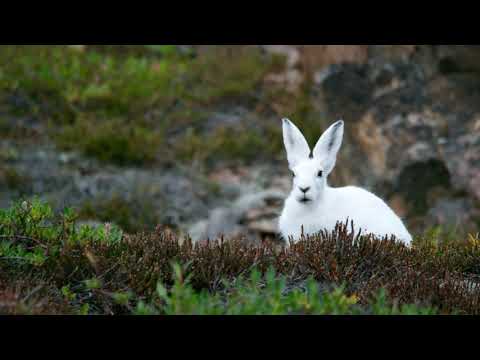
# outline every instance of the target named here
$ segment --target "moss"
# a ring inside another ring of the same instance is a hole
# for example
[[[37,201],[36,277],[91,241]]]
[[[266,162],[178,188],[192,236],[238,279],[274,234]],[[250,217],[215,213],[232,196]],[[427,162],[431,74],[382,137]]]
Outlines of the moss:
[[[174,150],[175,158],[183,162],[198,162],[209,165],[214,165],[223,162],[227,162],[235,164],[240,164],[251,163],[262,158],[271,157],[273,149],[267,139],[258,131],[243,129],[235,129],[227,127],[219,127],[211,135],[207,136],[201,135],[191,128],[184,137],[182,141],[176,144]]]
[[[271,58],[265,59],[257,48],[253,47],[233,46],[220,46],[212,48],[203,55],[199,57],[197,61],[191,63],[185,75],[187,80],[186,92],[183,94],[185,98],[195,102],[200,102],[206,104],[218,101],[225,98],[238,97],[248,97],[254,95],[256,87],[260,84],[264,77],[274,66],[278,66],[278,61],[272,61]]]
[[[11,127],[10,126],[5,119],[0,118],[0,131],[1,137],[7,137],[7,134],[11,131]]]
[[[271,116],[273,112],[277,122],[263,124],[265,143],[265,148],[266,152],[274,156],[283,155],[284,149],[282,131],[281,119],[286,117],[290,119],[300,128],[311,148],[313,148],[322,134],[330,123],[331,119],[326,119],[324,114],[315,105],[312,90],[313,89],[311,81],[306,81],[296,93],[292,93],[284,89],[278,88],[267,89],[262,96],[258,109],[260,116]]]
[[[324,114],[320,113],[314,105],[311,90],[312,92],[312,87],[311,83],[307,81],[302,87],[296,98],[295,105],[291,111],[287,113],[288,115],[303,132],[311,148],[313,148],[331,120],[324,118]]]
[[[195,58],[181,56],[174,46],[166,45],[135,46],[131,45],[89,45],[79,50],[64,46],[5,46],[0,49],[0,74],[2,78],[0,94],[13,94],[22,101],[12,102],[12,110],[37,117],[43,122],[50,125],[50,133],[63,149],[78,149],[89,156],[121,165],[147,163],[153,160],[155,151],[161,146],[161,129],[178,129],[198,123],[211,111],[211,107],[221,101],[238,100],[255,100],[265,74],[282,66],[282,61],[277,57],[271,57],[261,53],[255,46],[213,46]],[[250,142],[245,139],[227,144],[227,155],[252,157],[252,150],[240,148],[240,143],[254,144],[251,149],[258,148],[259,138],[254,136]],[[181,134],[176,142],[192,142],[188,134],[184,141]],[[169,151],[165,145],[162,150]],[[160,109],[162,114],[157,117]]]
[[[29,126],[24,123],[21,119],[15,118],[15,114],[11,113],[9,107],[5,111],[6,114],[8,114],[9,118],[4,118],[0,117],[0,140],[9,139],[19,141],[19,142],[28,139],[35,137],[38,133],[34,126]],[[2,110],[0,108],[0,115]]]
[[[288,57],[282,54],[272,54],[270,60],[270,71],[273,73],[280,73],[286,70],[287,65]]]
[[[0,165],[0,185],[3,183],[8,189],[13,191],[17,191],[21,193],[25,193],[29,191],[31,181],[28,177],[21,174],[14,168],[9,166],[4,165]]]
[[[111,222],[119,226],[125,231],[129,233],[134,233],[142,231],[148,228],[152,228],[157,224],[159,219],[155,218],[153,206],[147,203],[142,203],[138,201],[127,201],[118,196],[115,196],[110,199],[90,201],[84,203],[79,210],[79,218],[87,220],[97,220],[110,223]]]
[[[51,101],[61,106],[63,114],[65,107],[71,107],[73,111],[91,109],[108,111],[117,114],[130,113],[137,110],[144,110],[156,104],[164,104],[173,99],[181,98],[203,102],[210,102],[225,97],[244,96],[252,92],[272,65],[278,66],[277,62],[266,61],[254,47],[228,46],[216,47],[194,60],[171,56],[175,52],[172,47],[164,45],[151,45],[148,49],[163,56],[145,56],[145,47],[111,46],[94,46],[83,52],[74,51],[66,46],[2,46],[0,68],[3,75],[3,89],[24,91],[39,103]],[[115,56],[115,51],[124,51],[124,57]]]
[[[0,161],[4,162],[13,161],[18,159],[19,155],[16,149],[14,148],[0,148]]]
[[[170,85],[176,74],[175,69],[177,65],[166,60],[156,60],[132,56],[121,58],[92,51],[78,52],[72,50],[65,46],[7,46],[2,48],[2,61],[0,65],[4,73],[4,85],[7,89],[24,91],[41,105],[45,102],[52,102],[56,105],[63,103],[62,112],[64,107],[71,107],[73,111],[95,107],[118,114],[146,108],[161,98],[169,95]]]
[[[68,150],[73,150],[78,149],[88,156],[96,158],[104,162],[113,163],[122,166],[130,165],[139,166],[153,162],[157,156],[157,151],[161,145],[163,138],[161,134],[142,127],[126,124],[118,120],[100,121],[96,123],[91,120],[77,121],[74,125],[64,127],[55,137],[57,144],[62,148]]]
[[[176,45],[88,45],[83,48],[83,51],[94,51],[103,55],[114,56],[118,58],[124,58],[127,56],[132,56],[142,58],[146,58],[154,60],[164,59],[165,58],[178,60],[184,58],[185,58],[178,49]]]

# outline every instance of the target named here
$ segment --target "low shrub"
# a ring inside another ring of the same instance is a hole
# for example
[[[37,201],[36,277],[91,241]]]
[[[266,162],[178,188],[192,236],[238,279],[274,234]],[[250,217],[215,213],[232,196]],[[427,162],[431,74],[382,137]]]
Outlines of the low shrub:
[[[418,239],[411,249],[391,238],[377,239],[370,236],[359,236],[346,224],[338,224],[335,231],[306,238],[285,249],[269,243],[254,247],[241,239],[227,241],[223,239],[194,244],[188,239],[181,239],[171,231],[159,229],[151,233],[128,235],[109,225],[95,229],[75,226],[76,215],[70,209],[55,215],[47,204],[36,201],[16,204],[0,213],[0,283],[7,293],[21,282],[28,284],[26,294],[42,284],[50,290],[44,294],[46,303],[53,304],[47,312],[68,311],[75,313],[102,314],[182,313],[191,314],[304,314],[432,314],[480,314],[479,262],[480,256],[480,241],[475,237],[453,243],[439,243]]]

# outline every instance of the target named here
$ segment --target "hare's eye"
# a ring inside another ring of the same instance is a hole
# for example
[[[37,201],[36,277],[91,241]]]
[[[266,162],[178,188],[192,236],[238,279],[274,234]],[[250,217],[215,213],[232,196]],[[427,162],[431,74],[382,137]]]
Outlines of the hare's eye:
[[[295,178],[296,176],[295,172],[291,171],[292,177]]]
[[[318,177],[322,178],[320,177],[323,177],[323,171],[319,171],[318,176]]]

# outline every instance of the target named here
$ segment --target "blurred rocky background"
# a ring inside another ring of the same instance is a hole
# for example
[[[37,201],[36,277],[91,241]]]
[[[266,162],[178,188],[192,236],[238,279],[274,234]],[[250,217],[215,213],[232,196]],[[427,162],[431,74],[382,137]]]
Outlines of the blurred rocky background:
[[[0,207],[6,207],[14,200],[36,196],[49,201],[57,208],[72,207],[78,211],[82,223],[114,222],[128,232],[151,230],[159,225],[191,236],[196,241],[219,236],[246,236],[247,241],[256,242],[276,238],[276,220],[291,186],[281,138],[281,118],[289,117],[303,130],[312,146],[327,126],[341,117],[346,121],[346,136],[336,168],[329,182],[334,186],[357,185],[365,187],[386,199],[417,235],[439,226],[459,232],[477,232],[480,224],[480,45],[252,45],[248,46],[164,45],[107,45],[21,46],[5,45],[0,48]]]

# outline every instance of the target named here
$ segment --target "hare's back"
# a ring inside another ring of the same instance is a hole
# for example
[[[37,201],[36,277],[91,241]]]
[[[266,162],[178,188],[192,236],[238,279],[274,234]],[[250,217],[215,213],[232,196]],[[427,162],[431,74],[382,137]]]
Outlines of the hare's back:
[[[392,215],[396,216],[387,204],[380,198],[374,194],[364,189],[352,186],[343,188],[336,189],[330,199],[330,205],[333,207],[341,207],[345,212],[349,213],[356,214],[358,218],[369,218],[372,216],[378,216],[387,217]]]
[[[356,227],[361,228],[365,231],[377,234],[382,236],[388,234],[393,234],[398,238],[408,242],[411,241],[411,237],[399,216],[380,198],[374,194],[364,189],[356,187],[346,187],[338,189],[334,192],[330,202],[332,208],[337,207],[342,214],[341,218],[347,218],[354,221]]]

